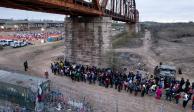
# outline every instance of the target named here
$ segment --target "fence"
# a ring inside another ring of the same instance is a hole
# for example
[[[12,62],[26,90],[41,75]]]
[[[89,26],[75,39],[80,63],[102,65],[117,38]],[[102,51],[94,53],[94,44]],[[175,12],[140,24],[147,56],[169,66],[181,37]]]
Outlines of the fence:
[[[42,112],[86,112],[120,112],[120,109],[119,104],[121,101],[116,99],[115,96],[116,95],[105,94],[107,95],[100,95],[105,93],[101,92],[94,94],[92,92],[92,94],[88,91],[81,91],[68,86],[63,85],[63,87],[59,87],[51,83],[51,91],[45,99],[44,102],[39,104],[36,109],[37,111]],[[19,106],[9,103],[3,103],[3,104],[2,108],[0,105],[0,110],[4,110],[4,111],[5,112],[14,112],[12,111],[18,108],[19,111],[17,112],[29,112],[24,108],[20,108]],[[39,111],[42,108],[44,108],[43,111]],[[0,112],[3,112],[3,111],[1,111]]]
[[[88,97],[82,96],[83,95],[76,92],[76,91],[70,88],[60,89],[62,88],[56,87],[55,87],[52,85],[50,94],[47,97],[44,103],[45,110],[43,111],[50,112],[65,112],[63,111],[72,112],[93,112],[93,110],[92,106],[87,98]]]
[[[115,96],[117,95],[112,94],[112,95],[101,92],[95,94],[91,93],[88,91],[83,91],[79,89],[73,88],[67,85],[67,86],[64,85],[61,87],[54,86],[54,84],[52,84],[53,92],[51,92],[52,94],[48,99],[46,106],[48,112],[54,112],[54,110],[57,112],[58,112],[57,109],[61,110],[59,112],[65,112],[63,111],[72,112],[119,112],[120,108],[118,104],[120,103],[120,99],[119,101]],[[104,95],[101,95],[102,94]]]

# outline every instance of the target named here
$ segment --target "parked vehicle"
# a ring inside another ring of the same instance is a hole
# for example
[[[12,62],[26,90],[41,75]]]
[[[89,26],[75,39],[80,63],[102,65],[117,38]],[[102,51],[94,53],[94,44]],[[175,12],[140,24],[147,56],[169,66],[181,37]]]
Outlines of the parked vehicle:
[[[7,40],[0,40],[0,45],[3,46],[9,46],[14,48],[27,46],[28,45],[33,45],[29,42],[21,41]]]
[[[14,48],[23,47],[29,45],[29,43],[27,42],[15,41],[14,41],[10,43],[10,46]]]
[[[6,41],[4,40],[0,40],[0,45],[2,46],[6,46]]]
[[[23,47],[27,45],[27,42],[19,42],[20,46]]]
[[[18,41],[14,41],[12,42],[11,42],[10,46],[14,48],[21,47],[20,43]]]
[[[174,78],[176,77],[176,68],[174,66],[166,65],[160,65],[156,67],[154,73],[156,77],[161,77]]]
[[[26,42],[28,46],[29,45],[34,45],[30,42]]]
[[[12,40],[0,40],[0,45],[5,46],[10,46],[10,43],[14,41]]]
[[[11,42],[13,42],[13,40],[5,40],[5,42],[6,46],[10,46]]]

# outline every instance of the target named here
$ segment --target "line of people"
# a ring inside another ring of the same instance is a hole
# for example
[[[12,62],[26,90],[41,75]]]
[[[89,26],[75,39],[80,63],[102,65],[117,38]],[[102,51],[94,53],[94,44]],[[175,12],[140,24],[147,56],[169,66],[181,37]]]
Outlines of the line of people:
[[[130,72],[127,74],[123,72],[115,71],[114,71],[109,68],[103,68],[103,69],[92,66],[88,66],[72,64],[66,61],[65,62],[61,61],[57,62],[51,63],[51,68],[52,72],[56,75],[66,76],[71,78],[73,82],[74,81],[80,81],[87,82],[90,84],[94,84],[98,83],[99,86],[103,86],[106,88],[114,88],[118,90],[119,92],[123,90],[135,95],[136,97],[139,93],[143,98],[146,95],[155,96],[155,98],[160,100],[162,96],[163,98],[164,96],[167,101],[171,101],[173,100],[178,104],[179,104],[181,97],[183,101],[183,107],[185,108],[190,100],[192,100],[192,109],[194,106],[194,95],[192,98],[192,96],[194,92],[194,83],[191,84],[189,80],[185,81],[183,77],[179,82],[179,80],[175,80],[175,78],[171,78],[165,77],[161,78],[155,77],[152,74],[149,78],[148,76],[144,74],[145,75],[141,74],[138,70],[136,73],[132,72]]]

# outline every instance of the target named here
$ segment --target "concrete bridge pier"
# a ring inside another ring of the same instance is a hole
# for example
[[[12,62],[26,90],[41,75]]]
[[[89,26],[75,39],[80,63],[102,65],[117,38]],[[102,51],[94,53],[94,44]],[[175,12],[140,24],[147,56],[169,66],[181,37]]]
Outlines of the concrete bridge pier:
[[[140,30],[140,24],[138,23],[130,24],[126,23],[126,28],[127,32],[132,33],[138,33]]]
[[[91,65],[100,67],[104,67],[108,64],[105,63],[107,62],[105,57],[107,52],[112,48],[111,42],[112,34],[111,35],[112,27],[112,22],[111,18],[107,17],[69,17],[65,19],[65,36],[64,34],[65,40],[65,59],[71,62],[79,64]]]

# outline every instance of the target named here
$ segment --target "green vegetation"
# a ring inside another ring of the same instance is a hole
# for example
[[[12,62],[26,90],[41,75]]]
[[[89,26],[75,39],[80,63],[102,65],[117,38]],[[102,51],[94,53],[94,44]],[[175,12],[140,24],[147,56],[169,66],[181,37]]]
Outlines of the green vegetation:
[[[115,30],[119,30],[124,29],[124,25],[126,24],[123,23],[112,23],[112,28],[117,29]]]
[[[131,43],[132,44],[137,43],[137,39],[141,39],[139,38],[143,37],[144,32],[143,34],[143,32],[135,33],[136,32],[132,33],[130,33],[125,31],[121,33],[120,33],[113,37],[112,43],[112,47],[114,48],[129,47]],[[138,43],[139,44],[141,44],[140,40]]]
[[[152,24],[142,23],[151,31],[153,39],[155,40],[155,42],[159,39],[165,39],[163,40],[173,41],[175,39],[179,39],[189,37],[194,37],[194,32],[193,27],[194,29],[194,23],[156,23]]]

